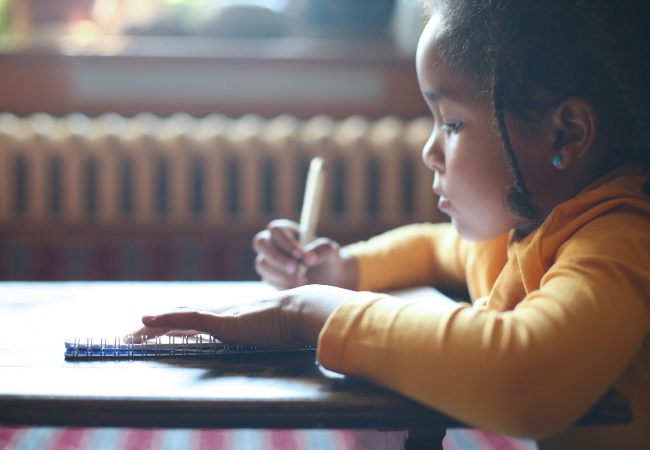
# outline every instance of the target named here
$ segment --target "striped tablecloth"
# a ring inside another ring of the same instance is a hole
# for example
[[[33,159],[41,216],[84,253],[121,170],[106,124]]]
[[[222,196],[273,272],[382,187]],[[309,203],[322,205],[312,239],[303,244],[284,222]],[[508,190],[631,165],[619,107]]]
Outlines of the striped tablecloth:
[[[406,432],[379,432],[372,430],[253,430],[249,429],[231,430],[151,429],[101,428],[10,427],[0,427],[0,450],[273,450],[402,450]],[[510,438],[474,429],[449,429],[443,443],[444,450],[537,450],[535,441]]]

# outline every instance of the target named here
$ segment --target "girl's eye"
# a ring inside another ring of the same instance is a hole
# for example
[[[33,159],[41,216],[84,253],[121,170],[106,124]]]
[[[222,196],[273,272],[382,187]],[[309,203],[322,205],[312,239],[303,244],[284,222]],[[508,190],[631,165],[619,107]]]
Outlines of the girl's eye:
[[[459,130],[462,123],[461,121],[457,121],[457,122],[443,124],[441,128],[443,130],[449,132],[453,132],[457,133]]]

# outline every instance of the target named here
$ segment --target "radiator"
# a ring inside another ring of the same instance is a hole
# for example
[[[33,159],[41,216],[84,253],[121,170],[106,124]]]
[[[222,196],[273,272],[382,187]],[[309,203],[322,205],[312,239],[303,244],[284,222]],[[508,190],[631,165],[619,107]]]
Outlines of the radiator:
[[[167,118],[144,113],[129,119],[113,113],[93,119],[78,113],[59,118],[40,113],[24,118],[0,113],[0,223],[59,224],[182,224],[202,223],[210,225],[261,224],[274,217],[298,218],[309,160],[314,156],[322,156],[329,166],[322,215],[323,226],[340,221],[353,225],[371,222],[389,225],[417,221],[435,221],[440,219],[432,189],[432,174],[421,162],[421,150],[430,134],[432,123],[427,117],[405,122],[393,116],[374,121],[357,116],[341,120],[320,116],[305,120],[284,116],[268,119],[250,115],[235,119],[219,115],[196,118],[180,113]]]
[[[374,122],[359,116],[339,121],[323,115],[306,120],[285,116],[268,119],[250,115],[235,119],[216,114],[199,119],[180,113],[164,119],[147,113],[129,119],[112,113],[94,119],[78,114],[57,118],[42,113],[23,118],[0,113],[0,280],[255,280],[251,237],[273,218],[298,219],[309,162],[313,156],[322,156],[328,164],[326,193],[317,234],[327,236],[345,245],[405,223],[441,220],[431,188],[432,174],[421,161],[421,150],[432,129],[431,118],[403,121],[391,116]]]

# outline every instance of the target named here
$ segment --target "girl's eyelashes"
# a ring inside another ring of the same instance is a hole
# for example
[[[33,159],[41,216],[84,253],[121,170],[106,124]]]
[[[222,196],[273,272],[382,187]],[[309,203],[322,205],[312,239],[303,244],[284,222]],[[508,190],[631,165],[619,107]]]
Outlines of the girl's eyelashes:
[[[441,125],[441,129],[448,132],[451,132],[458,133],[462,123],[461,121],[455,121],[457,122],[448,123]]]

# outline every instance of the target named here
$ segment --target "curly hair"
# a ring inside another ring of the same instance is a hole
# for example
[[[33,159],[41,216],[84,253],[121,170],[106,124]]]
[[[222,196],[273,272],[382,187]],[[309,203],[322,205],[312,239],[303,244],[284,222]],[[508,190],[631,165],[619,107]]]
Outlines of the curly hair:
[[[478,86],[491,92],[494,119],[514,181],[504,192],[504,204],[511,213],[525,221],[535,221],[540,211],[532,204],[533,196],[527,188],[510,141],[504,117],[506,111],[525,123],[537,123],[555,106],[568,97],[579,96],[589,100],[597,110],[603,132],[611,149],[602,165],[610,170],[628,162],[642,162],[650,168],[649,134],[650,120],[650,0],[427,0],[424,4],[432,11],[440,12],[443,20],[438,42],[440,56],[453,67],[466,73]],[[644,185],[644,192],[650,196],[650,179]]]

